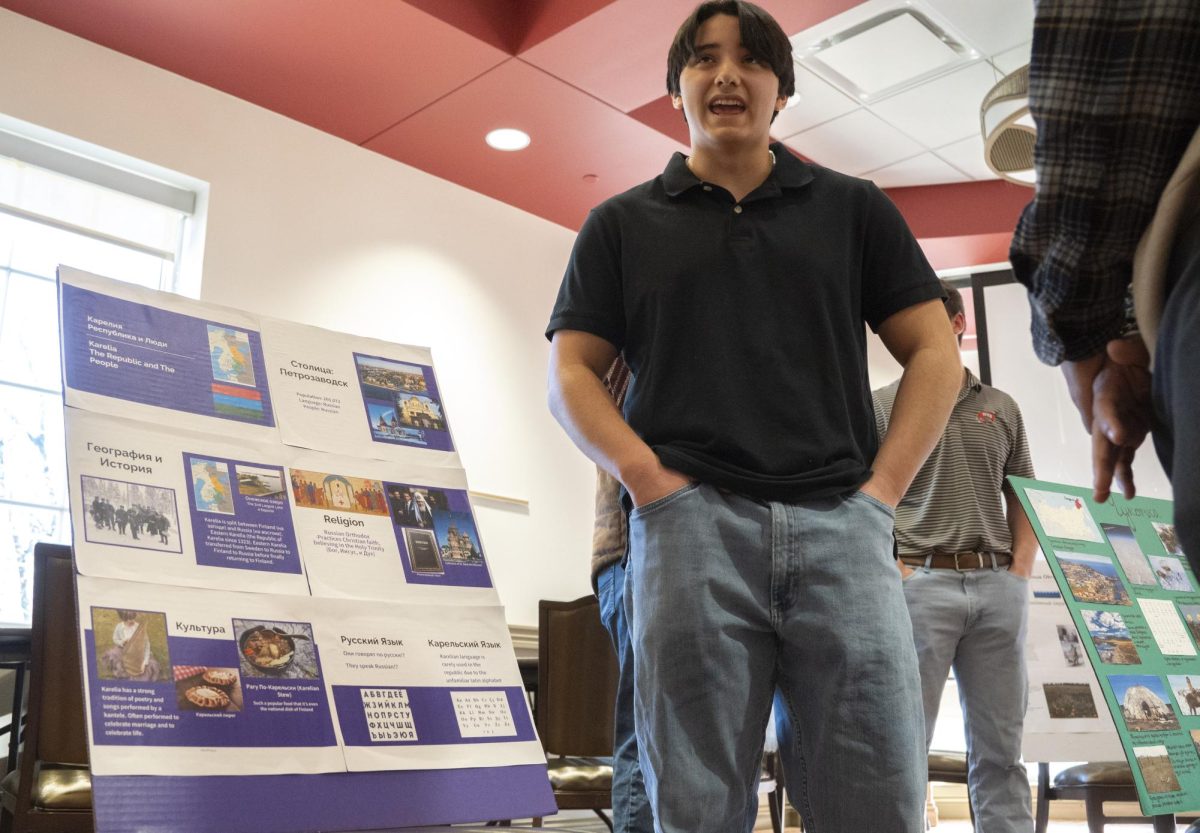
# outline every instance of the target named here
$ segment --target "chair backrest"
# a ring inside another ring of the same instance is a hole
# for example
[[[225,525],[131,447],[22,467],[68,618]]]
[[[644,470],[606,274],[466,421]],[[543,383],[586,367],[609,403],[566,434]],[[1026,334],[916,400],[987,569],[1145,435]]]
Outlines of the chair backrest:
[[[28,719],[26,733],[26,749],[32,760],[58,763],[87,764],[88,758],[76,604],[75,579],[70,546],[37,543],[34,555],[35,570],[34,574]]]
[[[539,650],[537,712],[538,732],[547,753],[568,756],[611,756],[613,751],[613,717],[618,681],[618,666],[609,636],[600,622],[598,604],[595,596],[588,596],[569,602],[539,601]]]

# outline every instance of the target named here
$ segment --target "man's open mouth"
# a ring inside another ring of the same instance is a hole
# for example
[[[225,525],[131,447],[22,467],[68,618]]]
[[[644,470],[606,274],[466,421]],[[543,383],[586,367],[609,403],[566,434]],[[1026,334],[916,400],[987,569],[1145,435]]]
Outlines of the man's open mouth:
[[[745,103],[741,99],[730,97],[719,97],[713,99],[708,106],[710,112],[719,115],[734,115],[739,114],[745,111],[746,107]]]

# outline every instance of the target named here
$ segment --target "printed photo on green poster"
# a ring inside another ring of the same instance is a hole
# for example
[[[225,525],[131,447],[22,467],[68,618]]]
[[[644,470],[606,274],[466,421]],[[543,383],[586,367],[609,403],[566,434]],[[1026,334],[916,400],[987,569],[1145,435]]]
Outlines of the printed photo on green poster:
[[[1148,816],[1200,809],[1200,588],[1175,535],[1171,501],[1114,495],[1105,503],[1095,503],[1090,488],[1013,477],[1008,479],[1031,522],[1078,633],[1079,641],[1094,669],[1133,774],[1142,811]],[[1065,698],[1061,708],[1073,705]]]

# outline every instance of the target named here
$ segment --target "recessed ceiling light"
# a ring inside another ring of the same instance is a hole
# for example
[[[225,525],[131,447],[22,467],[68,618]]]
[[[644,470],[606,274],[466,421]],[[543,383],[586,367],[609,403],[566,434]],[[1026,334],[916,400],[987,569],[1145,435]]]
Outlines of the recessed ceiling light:
[[[524,149],[529,145],[531,140],[529,135],[521,130],[509,128],[503,128],[490,131],[485,138],[486,143],[494,149],[505,151],[515,151]]]

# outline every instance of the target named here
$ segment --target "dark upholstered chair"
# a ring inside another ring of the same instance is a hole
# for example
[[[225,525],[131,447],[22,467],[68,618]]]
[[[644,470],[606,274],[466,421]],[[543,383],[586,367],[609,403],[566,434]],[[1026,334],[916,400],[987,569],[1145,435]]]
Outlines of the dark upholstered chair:
[[[1048,763],[1039,763],[1039,770],[1035,833],[1046,833],[1049,814],[1049,802],[1057,799],[1080,800],[1084,802],[1089,833],[1103,833],[1107,824],[1149,823],[1159,833],[1175,833],[1177,820],[1174,815],[1169,814],[1150,817],[1142,816],[1107,816],[1104,812],[1105,802],[1138,802],[1138,797],[1130,766],[1124,761],[1080,764],[1061,771],[1050,783]]]
[[[32,649],[27,721],[19,766],[0,781],[0,833],[89,833],[94,829],[86,734],[73,569],[69,547],[39,543],[36,547],[32,615]]]
[[[569,602],[539,601],[539,637],[538,688],[536,713],[538,732],[548,756],[548,769],[556,801],[560,810],[587,809],[595,811],[611,829],[611,821],[602,810],[611,809],[613,718],[618,680],[618,666],[609,638],[600,621],[597,598],[588,596]]]
[[[928,754],[928,778],[929,782],[950,783],[968,785],[968,765],[966,752],[958,752],[930,750]],[[968,790],[968,809],[972,822],[974,822],[974,810]]]

